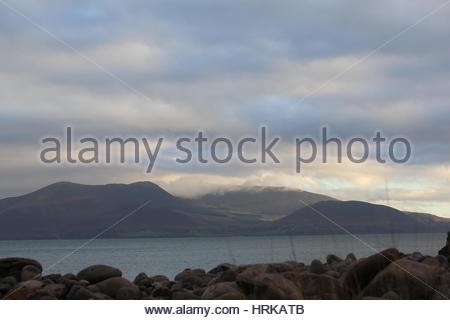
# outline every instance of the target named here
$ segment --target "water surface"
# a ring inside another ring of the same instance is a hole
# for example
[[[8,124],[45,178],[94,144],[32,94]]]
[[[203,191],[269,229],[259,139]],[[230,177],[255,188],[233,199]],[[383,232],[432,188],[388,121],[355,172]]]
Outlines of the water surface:
[[[174,238],[133,239],[98,239],[86,244],[87,240],[40,240],[0,241],[0,257],[26,257],[35,259],[42,263],[45,273],[76,273],[87,266],[95,264],[107,264],[121,269],[126,277],[132,280],[139,272],[145,272],[149,275],[163,274],[172,277],[186,268],[202,268],[208,270],[223,262],[229,262],[237,264],[275,262],[295,260],[307,263],[316,258],[324,261],[326,256],[331,253],[344,257],[351,251],[358,257],[364,257],[373,254],[375,250],[380,250],[391,247],[396,247],[406,253],[417,251],[431,255],[436,255],[438,250],[445,244],[446,234],[404,234],[390,235],[357,235],[358,239],[348,235],[309,236],[248,237]]]

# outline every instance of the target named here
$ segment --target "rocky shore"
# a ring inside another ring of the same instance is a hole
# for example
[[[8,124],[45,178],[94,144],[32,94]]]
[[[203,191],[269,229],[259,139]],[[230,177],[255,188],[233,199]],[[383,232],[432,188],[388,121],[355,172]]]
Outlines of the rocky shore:
[[[448,299],[450,293],[449,242],[447,246],[440,250],[438,257],[427,256],[420,253],[404,254],[393,248],[385,250],[369,257],[358,259],[351,253],[344,259],[330,254],[324,262],[315,259],[309,266],[298,262],[291,262],[245,265],[222,264],[208,271],[200,269],[185,269],[172,280],[163,275],[148,275],[140,272],[132,282],[124,278],[120,270],[111,266],[99,265],[90,266],[76,274],[42,274],[42,265],[35,260],[22,258],[8,258],[0,259],[0,299],[64,299],[68,300],[91,299],[168,299],[178,300],[199,299]]]

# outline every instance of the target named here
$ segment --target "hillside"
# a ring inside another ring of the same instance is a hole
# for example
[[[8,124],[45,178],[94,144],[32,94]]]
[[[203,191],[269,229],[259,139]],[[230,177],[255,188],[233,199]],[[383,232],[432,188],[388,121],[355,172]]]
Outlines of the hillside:
[[[283,234],[287,233],[296,234],[339,234],[348,232],[360,234],[369,233],[405,233],[438,232],[449,229],[450,224],[445,222],[437,224],[432,224],[413,218],[412,216],[390,207],[381,205],[377,205],[365,202],[353,201],[324,201],[300,209],[285,217],[280,219],[269,225],[264,226],[263,229],[277,233]]]
[[[162,236],[179,236],[208,234],[212,232],[220,234],[224,230],[234,227],[233,221],[222,215],[212,214],[205,215],[204,209],[192,206],[190,202],[176,197],[167,192],[155,184],[148,182],[144,182],[129,184],[114,184],[95,186],[63,182],[50,185],[30,194],[14,198],[0,200],[0,239],[72,238],[89,238],[106,229],[146,202],[147,205],[101,236],[107,237]]]
[[[199,203],[212,207],[221,209],[226,212],[233,212],[243,214],[250,214],[259,216],[264,219],[272,220],[289,214],[296,210],[305,206],[305,203],[309,205],[322,201],[337,200],[324,195],[299,190],[280,187],[240,187],[240,188],[216,192],[204,195],[198,198]]]
[[[450,226],[449,220],[426,214],[405,213],[389,207],[354,201],[320,200],[332,198],[311,193],[281,188],[251,188],[204,196],[198,199],[183,199],[172,195],[153,183],[143,182],[128,184],[86,185],[64,182],[59,182],[23,196],[0,200],[0,239],[55,239],[90,238],[99,235],[104,238],[209,236],[307,234],[325,234],[344,233],[322,214],[352,233],[368,233],[445,232]],[[310,204],[306,207],[299,199]],[[134,212],[145,203],[146,205]]]

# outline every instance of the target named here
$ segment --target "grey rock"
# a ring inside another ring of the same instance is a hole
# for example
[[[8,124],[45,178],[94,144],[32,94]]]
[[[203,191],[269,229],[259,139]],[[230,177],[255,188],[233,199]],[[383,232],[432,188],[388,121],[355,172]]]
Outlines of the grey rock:
[[[77,278],[81,280],[86,280],[93,284],[111,278],[118,277],[122,277],[122,272],[118,269],[110,266],[102,265],[94,265],[84,269],[77,274]]]
[[[237,286],[235,282],[222,282],[211,286],[207,287],[203,294],[202,293],[201,299],[206,300],[241,300],[245,299],[245,295],[241,292],[239,287]]]
[[[39,270],[39,272],[42,272],[42,267],[40,263],[35,260],[31,259],[21,258],[4,258],[0,260],[0,278],[11,276],[15,277],[19,282],[21,279],[22,269],[26,266],[31,265],[36,266]]]
[[[35,265],[28,265],[24,266],[21,272],[21,281],[26,281],[35,279],[39,278],[40,275],[42,271],[43,270],[39,268]]]
[[[121,288],[126,287],[132,287],[137,288],[136,286],[126,279],[121,277],[114,277],[102,281],[88,287],[88,288],[97,289],[102,293],[107,295],[113,298],[115,298],[117,293]]]
[[[312,261],[309,269],[311,273],[318,274],[322,274],[326,272],[325,268],[321,261],[316,259]]]
[[[352,253],[350,253],[346,256],[345,261],[346,264],[350,264],[357,261],[357,260],[356,256]]]
[[[84,287],[75,285],[71,288],[66,297],[67,300],[92,300],[111,299],[108,296],[100,293],[95,293],[90,291]]]
[[[329,265],[342,262],[343,260],[337,256],[333,254],[329,254],[326,258],[327,264],[329,264]]]
[[[139,289],[135,286],[126,286],[128,287],[123,287],[118,290],[116,294],[115,298],[121,300],[136,300],[141,298],[141,293]]]

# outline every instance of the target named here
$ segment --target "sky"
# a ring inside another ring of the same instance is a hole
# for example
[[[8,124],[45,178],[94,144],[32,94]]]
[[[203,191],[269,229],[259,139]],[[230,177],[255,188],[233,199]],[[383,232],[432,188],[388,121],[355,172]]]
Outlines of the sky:
[[[0,0],[0,198],[20,195],[57,181],[70,181],[89,184],[126,183],[137,181],[153,181],[176,195],[192,196],[232,186],[284,186],[322,193],[344,200],[358,200],[391,205],[402,210],[425,212],[450,217],[450,150],[448,146],[450,110],[450,4],[444,0],[382,0],[374,2],[327,0],[302,1],[268,0],[250,1],[194,0],[128,1]],[[140,164],[44,165],[39,160],[43,137],[52,136],[63,137],[66,126],[71,126],[80,137],[147,137],[151,142],[164,135],[169,143],[182,136],[194,136],[200,130],[212,137],[229,137],[233,139],[257,135],[261,126],[266,126],[272,135],[283,138],[276,151],[287,160],[280,163],[245,165],[234,161],[226,165],[176,164],[172,148],[164,146],[152,174],[145,173],[146,163]],[[328,126],[330,134],[348,141],[353,137],[371,137],[379,130],[387,137],[407,137],[413,146],[413,157],[407,164],[377,163],[373,157],[363,164],[337,163],[332,156],[326,164],[319,161],[310,164],[298,175],[292,167],[293,142],[296,137],[318,137],[322,126]]]

